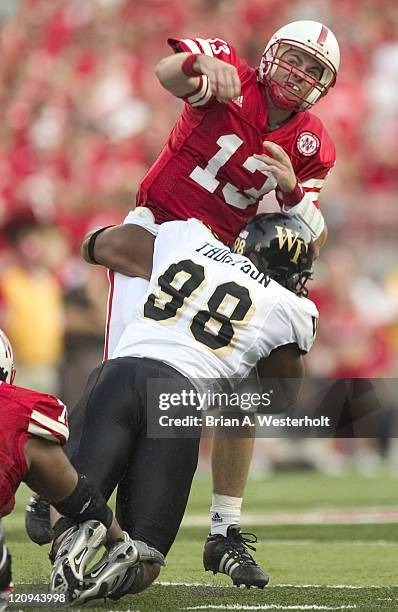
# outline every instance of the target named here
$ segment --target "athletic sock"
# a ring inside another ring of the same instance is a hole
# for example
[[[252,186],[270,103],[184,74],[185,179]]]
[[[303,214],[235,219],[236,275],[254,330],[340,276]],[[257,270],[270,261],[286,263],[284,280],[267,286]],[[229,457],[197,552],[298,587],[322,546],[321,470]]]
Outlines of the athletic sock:
[[[225,495],[213,494],[212,499],[212,504],[210,509],[211,523],[211,534],[220,534],[226,537],[228,527],[233,524],[240,524],[241,508],[243,498],[234,497]]]

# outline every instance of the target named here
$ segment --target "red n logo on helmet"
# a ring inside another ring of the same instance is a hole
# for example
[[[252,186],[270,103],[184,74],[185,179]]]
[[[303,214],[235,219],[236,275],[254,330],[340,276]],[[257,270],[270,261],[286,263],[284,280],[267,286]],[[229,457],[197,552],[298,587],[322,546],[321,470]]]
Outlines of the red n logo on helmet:
[[[322,26],[321,31],[317,40],[317,43],[321,45],[323,45],[326,39],[328,32],[328,28],[323,25]]]

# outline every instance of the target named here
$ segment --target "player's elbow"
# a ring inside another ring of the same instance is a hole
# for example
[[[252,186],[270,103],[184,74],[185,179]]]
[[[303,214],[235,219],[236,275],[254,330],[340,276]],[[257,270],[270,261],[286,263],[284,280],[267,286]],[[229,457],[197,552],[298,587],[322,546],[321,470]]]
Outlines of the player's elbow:
[[[326,222],[321,233],[317,239],[313,241],[312,246],[312,251],[314,259],[316,259],[319,257],[321,248],[323,247],[326,242],[328,236],[328,232],[326,224]]]
[[[161,85],[172,94],[178,97],[183,96],[193,90],[197,85],[197,78],[190,78],[182,72],[181,67],[184,60],[189,54],[187,53],[179,53],[162,58],[155,68],[155,73]]]
[[[168,57],[166,57],[161,59],[158,63],[155,68],[155,74],[159,81],[163,87],[167,87],[167,71]]]
[[[90,240],[92,232],[90,232],[90,233],[86,235],[81,245],[80,252],[81,255],[84,260],[88,263],[93,264],[95,263],[92,259],[89,254],[89,250]]]
[[[320,242],[320,247],[323,247],[327,240],[328,236],[328,229],[326,223],[326,221],[324,227],[324,228],[319,238]]]

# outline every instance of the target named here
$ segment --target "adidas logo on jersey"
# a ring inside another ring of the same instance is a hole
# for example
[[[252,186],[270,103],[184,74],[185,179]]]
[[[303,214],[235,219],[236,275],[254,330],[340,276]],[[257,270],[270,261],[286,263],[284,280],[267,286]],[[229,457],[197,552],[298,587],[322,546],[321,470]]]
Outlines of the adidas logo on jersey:
[[[238,106],[241,108],[243,103],[243,97],[242,95],[233,99],[232,102],[233,102]]]
[[[222,517],[218,514],[220,513],[216,512],[212,514],[212,522],[222,522]]]

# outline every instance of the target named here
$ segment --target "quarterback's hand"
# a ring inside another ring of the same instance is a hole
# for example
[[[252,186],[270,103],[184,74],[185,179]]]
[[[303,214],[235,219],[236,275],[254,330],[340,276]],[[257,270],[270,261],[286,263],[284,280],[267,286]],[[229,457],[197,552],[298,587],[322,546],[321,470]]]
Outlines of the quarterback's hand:
[[[282,191],[287,193],[292,192],[295,188],[297,180],[291,161],[289,157],[282,147],[275,143],[270,141],[264,141],[263,146],[268,153],[260,154],[254,154],[255,158],[263,162],[266,170],[271,172],[274,176],[277,182],[279,187]]]
[[[199,74],[207,75],[212,94],[216,97],[219,102],[225,103],[229,102],[241,94],[241,82],[236,67],[216,58],[201,54],[197,58],[194,64],[194,68]]]

